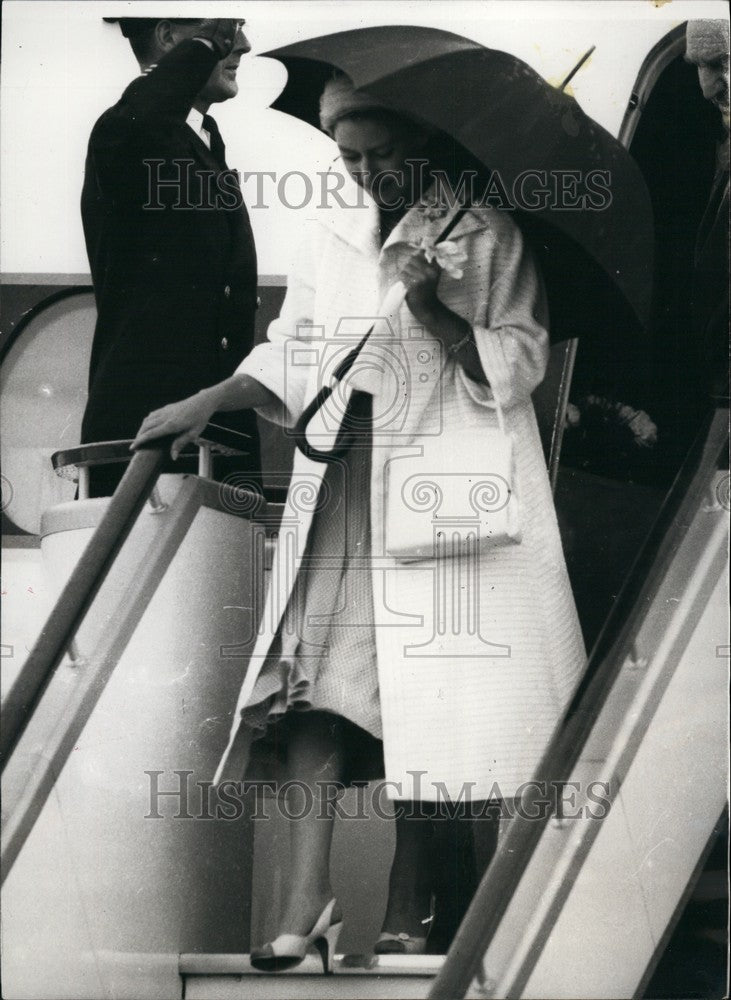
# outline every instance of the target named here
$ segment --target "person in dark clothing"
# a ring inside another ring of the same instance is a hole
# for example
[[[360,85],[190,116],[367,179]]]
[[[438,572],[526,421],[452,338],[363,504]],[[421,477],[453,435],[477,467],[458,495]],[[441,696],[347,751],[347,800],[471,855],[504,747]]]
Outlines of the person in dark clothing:
[[[90,137],[81,202],[82,218],[98,313],[91,356],[88,400],[82,424],[82,443],[133,438],[148,412],[230,377],[253,346],[257,292],[257,261],[252,231],[235,172],[227,168],[224,143],[207,107],[237,94],[236,72],[241,56],[250,49],[239,21],[229,20],[118,18],[143,71],[96,123]],[[260,464],[256,417],[251,410],[232,415],[215,415],[212,420],[242,434],[243,458],[216,458],[217,477],[241,471],[256,485]],[[92,468],[91,496],[113,493],[124,471],[124,464]],[[165,471],[193,469],[181,462]]]
[[[722,20],[695,20],[688,23],[686,38],[686,60],[696,66],[703,96],[717,108],[721,117],[723,136],[718,148],[715,174],[707,206],[699,228],[696,241],[693,280],[692,311],[694,332],[697,339],[702,388],[714,398],[729,398],[729,152],[729,22]]]

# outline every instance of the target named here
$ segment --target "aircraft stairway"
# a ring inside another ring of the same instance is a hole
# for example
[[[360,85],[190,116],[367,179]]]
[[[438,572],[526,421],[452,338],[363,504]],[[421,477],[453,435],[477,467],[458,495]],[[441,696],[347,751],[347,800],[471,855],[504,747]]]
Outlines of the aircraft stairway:
[[[99,747],[88,742],[95,715],[104,711],[105,689],[118,682],[114,669],[199,517],[228,517],[243,497],[224,496],[199,477],[184,477],[158,494],[158,508],[147,503],[157,481],[165,445],[136,454],[121,485],[81,550],[41,638],[6,696],[3,711],[4,768],[3,909],[5,956],[16,952],[16,935],[30,933],[27,961],[4,971],[7,996],[211,997],[628,997],[641,996],[704,861],[704,852],[725,805],[727,790],[728,572],[728,409],[718,408],[682,471],[590,658],[589,669],[515,814],[505,818],[498,848],[448,954],[390,960],[338,955],[333,976],[324,976],[314,956],[290,972],[271,975],[254,972],[228,936],[221,952],[210,929],[198,937],[186,922],[198,906],[210,914],[220,902],[219,926],[223,927],[249,874],[232,869],[230,896],[189,895],[192,868],[175,871],[176,860],[192,865],[214,844],[193,834],[181,856],[181,841],[156,841],[151,832],[163,827],[136,817],[147,841],[136,844],[133,827],[104,826],[104,803],[122,825],[131,799],[114,806],[113,770],[101,774],[89,764]],[[95,843],[94,865],[82,871],[71,860],[63,883],[69,927],[80,909],[85,941],[60,938],[63,947],[47,969],[38,944],[61,918],[53,880],[63,866],[58,844],[84,838]],[[251,526],[246,549],[262,580],[266,508],[253,502],[242,514]],[[90,794],[98,811],[74,819],[68,805]],[[109,890],[120,870],[104,866],[126,864],[132,890]],[[228,720],[215,717],[209,755],[212,759]],[[197,688],[186,720],[206,721]],[[218,560],[229,545],[216,521],[211,536],[219,535]],[[249,590],[249,611],[255,619],[262,595]],[[158,742],[160,769],[180,758],[165,757],[165,739]],[[132,671],[124,697],[132,698],[141,678]],[[137,737],[156,723],[143,711]],[[86,655],[67,656],[75,637]],[[52,834],[47,817],[54,812],[62,818]],[[94,823],[101,823],[106,840],[96,843]],[[240,677],[234,672],[222,686],[234,689]],[[546,802],[546,789],[559,787],[561,795]],[[162,875],[154,871],[163,844]],[[231,856],[233,838],[217,858]],[[174,711],[163,697],[159,712]]]

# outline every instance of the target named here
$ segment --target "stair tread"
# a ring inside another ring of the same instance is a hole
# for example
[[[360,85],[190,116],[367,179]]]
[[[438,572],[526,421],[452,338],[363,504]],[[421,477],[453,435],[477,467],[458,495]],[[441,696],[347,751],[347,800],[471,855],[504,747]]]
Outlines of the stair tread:
[[[433,975],[420,976],[395,974],[358,976],[340,975],[336,969],[333,975],[298,974],[293,972],[275,974],[241,975],[193,975],[184,977],[185,1000],[395,1000],[425,1000],[433,983]]]
[[[340,976],[372,977],[379,978],[384,976],[432,978],[439,972],[444,960],[444,955],[367,955],[336,955],[334,959],[334,974]],[[251,966],[248,954],[222,953],[190,953],[179,955],[179,971],[182,976],[209,977],[223,976],[230,977],[252,976],[272,978],[273,974],[260,971]],[[317,954],[308,954],[302,962],[293,968],[275,974],[276,978],[322,976],[322,962]]]

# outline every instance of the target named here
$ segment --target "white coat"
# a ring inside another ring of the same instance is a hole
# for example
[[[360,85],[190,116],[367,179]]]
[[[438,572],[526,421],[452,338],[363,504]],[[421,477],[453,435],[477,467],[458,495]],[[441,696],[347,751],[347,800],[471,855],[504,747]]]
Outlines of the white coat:
[[[352,384],[374,390],[374,428],[371,482],[372,572],[379,685],[388,794],[394,799],[456,797],[466,789],[473,799],[514,795],[523,781],[529,781],[585,664],[585,652],[567,574],[531,394],[544,376],[549,350],[543,289],[519,230],[508,215],[486,207],[470,209],[449,236],[468,256],[461,279],[441,273],[437,294],[448,307],[471,323],[489,387],[469,380],[456,358],[446,355],[403,304],[388,326],[381,322],[369,341]],[[269,326],[268,342],[257,347],[239,367],[273,391],[283,404],[262,413],[290,428],[334,365],[372,324],[380,303],[423,235],[432,243],[456,210],[443,208],[438,219],[411,208],[379,249],[377,209],[370,205],[320,213],[290,277],[281,316]],[[461,427],[478,469],[489,468],[489,455],[480,452],[483,429],[496,425],[495,398],[502,406],[506,428],[515,439],[515,489],[520,509],[522,542],[481,550],[466,576],[451,558],[411,563],[395,562],[384,550],[385,465],[417,436],[439,433],[441,427]],[[285,608],[304,549],[318,487],[326,467],[297,453],[261,629],[239,698],[230,743],[216,777],[242,778],[234,770],[239,720]],[[312,424],[311,443],[327,449],[337,428],[338,407],[330,406],[330,416]],[[473,627],[468,605],[474,609],[479,627]]]

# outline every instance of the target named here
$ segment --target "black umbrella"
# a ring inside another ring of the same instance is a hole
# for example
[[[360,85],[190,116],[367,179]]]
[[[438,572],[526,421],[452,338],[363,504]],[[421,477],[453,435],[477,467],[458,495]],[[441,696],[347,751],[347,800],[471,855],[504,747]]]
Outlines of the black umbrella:
[[[516,217],[537,252],[548,289],[552,338],[622,334],[645,327],[649,316],[653,249],[652,213],[647,188],[637,165],[621,144],[583,112],[574,98],[553,87],[520,59],[443,30],[414,26],[382,26],[330,34],[269,51],[264,54],[282,61],[289,72],[286,86],[272,107],[318,126],[319,95],[335,69],[347,74],[357,88],[395,111],[428,123],[447,135],[490,172],[490,203],[516,212]],[[548,193],[541,196],[545,176]]]

